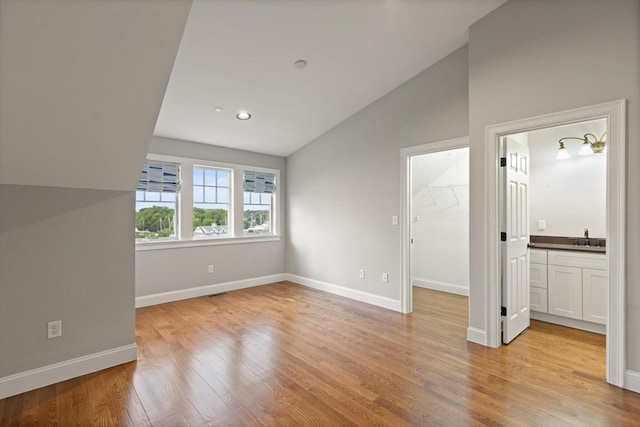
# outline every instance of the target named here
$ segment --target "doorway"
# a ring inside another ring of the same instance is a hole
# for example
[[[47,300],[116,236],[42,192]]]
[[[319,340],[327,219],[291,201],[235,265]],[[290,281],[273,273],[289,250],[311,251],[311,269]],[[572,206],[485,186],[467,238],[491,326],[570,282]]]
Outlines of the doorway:
[[[508,343],[529,327],[529,318],[597,333],[604,334],[607,314],[606,251],[606,142],[607,120],[603,118],[502,136],[501,141],[504,163],[502,189],[503,205],[512,207],[503,212],[502,230],[506,231],[507,242],[503,244],[502,305],[506,313],[502,319],[502,343]],[[522,158],[517,167],[523,167],[525,182],[518,182],[511,165],[513,156]],[[515,216],[521,206],[524,212],[521,218]],[[522,199],[515,204],[515,195]],[[521,278],[523,283],[515,286]]]
[[[402,190],[403,203],[402,212],[402,273],[401,308],[404,313],[413,312],[413,283],[432,289],[468,296],[468,233],[468,137],[465,137],[406,148],[401,151],[403,185]],[[439,217],[443,227],[451,227],[457,237],[448,241],[442,230],[434,229],[433,221],[438,221]],[[420,257],[426,262],[433,265],[419,265],[411,258]],[[446,277],[452,277],[446,270],[458,269],[453,280],[442,279]],[[421,174],[411,173],[417,168],[424,168],[428,169]],[[433,253],[433,247],[439,247],[440,253]],[[442,254],[449,252],[450,260]],[[459,242],[463,243],[461,252]],[[461,263],[463,272],[459,272]],[[460,164],[467,160],[467,165]]]
[[[625,369],[624,323],[625,291],[624,275],[625,259],[624,247],[625,181],[625,101],[621,100],[497,125],[487,127],[485,166],[486,170],[485,213],[488,220],[486,240],[486,256],[487,276],[485,292],[486,345],[499,348],[501,336],[501,281],[503,266],[501,255],[501,226],[500,213],[504,210],[499,196],[500,156],[500,139],[507,135],[567,124],[599,119],[606,119],[608,125],[606,179],[607,198],[606,209],[607,270],[608,290],[608,319],[606,327],[606,381],[614,385],[623,386]]]

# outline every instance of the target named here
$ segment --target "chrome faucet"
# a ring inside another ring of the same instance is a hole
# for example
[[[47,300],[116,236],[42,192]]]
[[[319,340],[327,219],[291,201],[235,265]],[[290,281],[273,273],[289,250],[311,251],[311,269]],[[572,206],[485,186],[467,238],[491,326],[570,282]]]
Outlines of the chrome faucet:
[[[588,228],[585,228],[584,231],[585,242],[585,246],[590,246],[589,241],[589,232]]]

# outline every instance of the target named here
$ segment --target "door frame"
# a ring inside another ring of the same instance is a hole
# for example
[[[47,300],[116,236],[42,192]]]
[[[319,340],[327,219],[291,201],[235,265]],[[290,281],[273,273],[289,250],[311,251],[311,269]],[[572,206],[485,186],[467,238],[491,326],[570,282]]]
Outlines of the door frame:
[[[411,157],[419,155],[469,147],[469,136],[440,141],[401,149],[401,190],[402,200],[401,213],[402,235],[401,266],[401,311],[404,313],[411,313],[413,309],[413,293],[411,279],[411,199],[410,191],[412,191],[411,178]]]
[[[608,296],[608,321],[606,327],[606,381],[621,388],[624,383],[626,350],[625,343],[625,213],[626,191],[625,184],[626,170],[625,166],[626,138],[626,100],[618,100],[610,102],[487,126],[485,130],[485,216],[487,223],[485,230],[485,262],[486,270],[485,303],[486,345],[497,348],[501,345],[500,333],[501,263],[500,252],[501,248],[499,236],[501,200],[499,196],[499,145],[501,136],[544,128],[602,118],[606,118],[608,122],[606,187],[607,191],[607,224],[606,228],[608,279],[609,283]]]

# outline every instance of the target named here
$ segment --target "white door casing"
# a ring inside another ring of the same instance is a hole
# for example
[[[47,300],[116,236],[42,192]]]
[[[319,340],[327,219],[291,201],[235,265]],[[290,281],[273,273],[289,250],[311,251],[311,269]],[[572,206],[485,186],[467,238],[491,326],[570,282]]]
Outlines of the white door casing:
[[[503,243],[502,260],[502,305],[506,310],[503,320],[502,342],[506,344],[510,342],[518,335],[528,328],[530,323],[529,292],[529,252],[528,248],[529,240],[529,151],[527,147],[509,138],[503,138],[507,141],[504,145],[504,158],[507,162],[503,168],[503,194],[504,200],[503,225],[507,240]]]
[[[492,347],[500,347],[500,299],[501,249],[499,234],[501,224],[498,217],[500,210],[498,192],[499,167],[497,161],[499,154],[499,140],[501,136],[549,127],[601,118],[606,118],[608,122],[607,159],[607,236],[608,316],[606,327],[606,381],[620,387],[625,387],[626,346],[625,341],[625,263],[626,151],[626,99],[599,104],[486,126],[485,143],[484,217],[487,221],[484,236],[485,250],[483,255],[485,270],[482,302],[471,293],[470,306],[480,305],[484,312],[484,320],[482,324],[468,325],[467,340]]]

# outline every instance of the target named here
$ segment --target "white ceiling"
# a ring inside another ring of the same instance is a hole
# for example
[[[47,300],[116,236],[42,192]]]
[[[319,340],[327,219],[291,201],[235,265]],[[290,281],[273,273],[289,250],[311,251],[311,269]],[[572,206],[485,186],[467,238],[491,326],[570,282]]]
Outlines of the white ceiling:
[[[401,84],[467,43],[469,26],[506,0],[426,0],[422,1],[372,0],[368,1],[284,0],[210,1],[194,0],[154,133],[156,135],[282,156],[287,156]],[[247,110],[254,116],[248,121],[239,121],[235,117],[238,110]],[[301,71],[293,66],[297,59],[305,59],[309,66]],[[213,112],[217,106],[224,108],[221,113]]]

